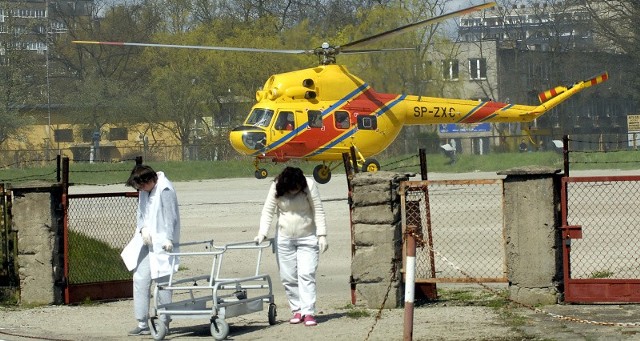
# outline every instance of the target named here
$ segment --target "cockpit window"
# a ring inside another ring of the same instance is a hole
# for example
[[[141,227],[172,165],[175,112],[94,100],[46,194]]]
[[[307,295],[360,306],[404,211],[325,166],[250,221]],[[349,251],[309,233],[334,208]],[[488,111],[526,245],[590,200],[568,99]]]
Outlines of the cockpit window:
[[[274,114],[273,110],[257,108],[252,111],[252,112],[248,119],[247,118],[246,124],[261,127],[266,127],[269,125]]]

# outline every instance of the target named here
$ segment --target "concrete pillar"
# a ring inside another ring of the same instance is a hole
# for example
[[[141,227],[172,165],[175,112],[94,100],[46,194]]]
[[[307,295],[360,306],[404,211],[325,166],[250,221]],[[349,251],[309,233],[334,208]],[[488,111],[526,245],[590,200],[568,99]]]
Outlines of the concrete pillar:
[[[12,216],[12,229],[17,232],[18,268],[20,283],[20,304],[38,305],[57,304],[63,303],[63,294],[62,287],[60,282],[63,276],[62,223],[61,198],[61,187],[57,185],[44,186],[40,184],[36,185],[22,185],[12,188],[13,195]]]
[[[504,197],[505,207],[504,212],[506,245],[505,245],[509,284],[510,298],[519,302],[532,305],[541,304],[556,304],[560,299],[562,285],[562,261],[560,199],[560,169],[526,167],[507,170],[497,174],[507,176],[504,180]]]
[[[373,173],[357,173],[351,183],[353,187],[352,224],[355,251],[352,261],[351,270],[353,280],[356,286],[356,297],[358,301],[365,302],[368,307],[374,309],[383,306],[384,301],[384,308],[394,308],[401,307],[403,302],[401,281],[402,255],[402,244],[400,206],[400,199],[398,192],[399,182],[408,180],[408,176],[390,172],[381,171]]]

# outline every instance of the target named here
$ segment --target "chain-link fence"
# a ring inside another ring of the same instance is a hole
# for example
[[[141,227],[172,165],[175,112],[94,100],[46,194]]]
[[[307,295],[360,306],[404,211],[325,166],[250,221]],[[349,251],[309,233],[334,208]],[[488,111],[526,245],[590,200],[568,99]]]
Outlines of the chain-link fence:
[[[416,282],[468,282],[472,281],[493,282],[506,282],[506,264],[505,259],[503,215],[503,182],[499,179],[487,180],[448,180],[403,182],[405,187],[401,192],[404,196],[402,211],[405,226],[414,225],[421,229],[423,246],[416,251]]]
[[[11,193],[5,190],[5,185],[0,182],[0,255],[2,263],[2,267],[0,270],[0,300],[2,300],[7,296],[12,295],[11,291],[17,289],[19,285],[17,266],[17,232],[12,228],[11,199]]]
[[[617,177],[580,177],[567,179],[567,225],[582,225],[582,239],[571,239],[571,278],[578,279],[608,278],[623,279],[635,279],[640,278],[640,266],[638,250],[640,242],[640,176],[619,176]]]
[[[68,280],[69,284],[77,284],[131,279],[131,275],[120,258],[120,254],[125,245],[129,242],[136,225],[136,213],[138,202],[137,192],[119,193],[81,194],[69,195],[68,214],[68,235],[69,255],[68,267],[69,271]]]

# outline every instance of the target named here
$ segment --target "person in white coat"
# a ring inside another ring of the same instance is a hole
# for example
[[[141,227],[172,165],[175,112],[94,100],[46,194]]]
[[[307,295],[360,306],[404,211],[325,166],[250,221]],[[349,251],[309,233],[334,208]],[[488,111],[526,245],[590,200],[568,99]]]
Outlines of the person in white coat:
[[[177,253],[180,236],[180,221],[177,196],[172,184],[162,172],[155,172],[151,167],[144,165],[135,165],[126,184],[139,190],[139,202],[137,210],[137,225],[133,239],[125,249],[128,253],[123,252],[123,258],[129,269],[133,271],[133,289],[134,315],[138,324],[128,335],[146,335],[151,333],[148,323],[151,288],[152,280],[156,283],[168,282],[170,275],[178,270],[179,261],[173,262],[173,256],[167,254],[172,252]],[[159,304],[167,304],[172,302],[172,292],[167,290],[159,290],[157,299]],[[169,321],[166,315],[162,314],[161,319],[168,328]]]
[[[286,167],[275,179],[271,186],[262,211],[259,230],[255,240],[259,244],[265,239],[272,224],[273,218],[277,216],[276,224],[277,228],[277,258],[281,280],[285,290],[293,316],[289,321],[293,324],[303,323],[306,327],[318,325],[314,317],[316,300],[316,272],[318,265],[319,253],[328,250],[326,220],[317,184],[311,179],[306,178],[301,169],[294,167]]]

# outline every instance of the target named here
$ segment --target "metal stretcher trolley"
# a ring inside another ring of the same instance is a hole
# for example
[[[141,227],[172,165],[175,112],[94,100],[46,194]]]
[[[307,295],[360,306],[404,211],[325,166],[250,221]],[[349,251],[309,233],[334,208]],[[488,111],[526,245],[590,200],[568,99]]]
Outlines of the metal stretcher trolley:
[[[171,254],[179,257],[181,266],[185,266],[187,270],[178,272],[170,276],[169,281],[165,283],[159,283],[154,290],[154,300],[155,314],[150,319],[151,334],[155,340],[162,340],[168,334],[168,328],[160,319],[172,320],[182,318],[209,318],[211,335],[217,340],[224,340],[229,334],[229,324],[224,319],[241,315],[262,311],[264,302],[268,302],[268,323],[273,326],[276,322],[276,308],[273,295],[271,277],[267,274],[259,274],[259,268],[263,252],[267,247],[271,247],[273,252],[273,240],[268,240],[258,245],[253,241],[231,243],[220,246],[215,246],[212,240],[180,244],[181,252]],[[253,251],[257,253],[257,261],[254,274],[248,277],[228,278],[221,277],[221,272],[224,256],[231,251],[248,252]],[[188,272],[190,266],[199,262],[208,264],[206,260],[210,261],[209,274],[180,278],[182,272]],[[162,305],[158,302],[158,290],[171,290],[173,295],[173,303]],[[206,251],[183,252],[183,250],[194,246],[202,246]]]

